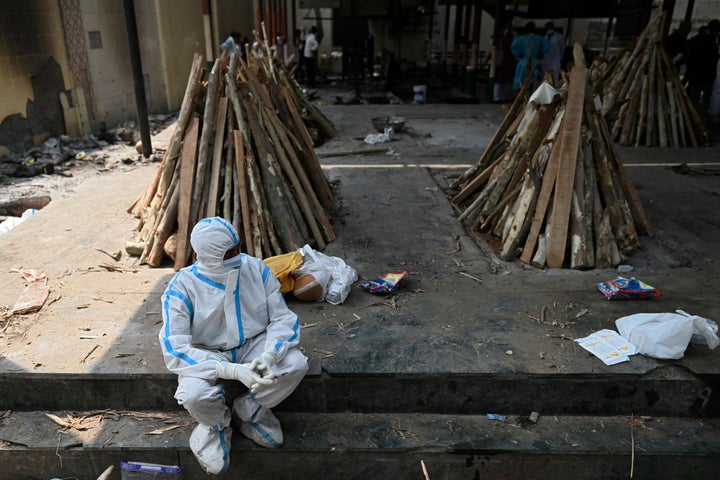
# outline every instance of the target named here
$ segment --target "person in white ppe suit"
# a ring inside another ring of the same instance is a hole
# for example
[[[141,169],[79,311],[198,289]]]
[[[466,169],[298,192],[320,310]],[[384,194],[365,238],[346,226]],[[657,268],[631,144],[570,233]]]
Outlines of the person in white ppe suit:
[[[267,447],[278,447],[284,442],[280,423],[271,410],[294,391],[307,371],[307,358],[299,349],[299,319],[287,306],[281,293],[279,282],[262,260],[239,252],[239,238],[233,226],[221,217],[201,219],[193,228],[190,241],[198,259],[194,264],[179,271],[171,281],[162,296],[163,324],[159,338],[167,368],[178,375],[178,387],[174,397],[198,423],[190,437],[190,447],[202,467],[210,474],[223,473],[228,467],[232,432],[231,421],[240,422],[240,432],[258,444]],[[234,400],[231,409],[227,406],[223,384],[218,380],[238,380],[249,390]]]

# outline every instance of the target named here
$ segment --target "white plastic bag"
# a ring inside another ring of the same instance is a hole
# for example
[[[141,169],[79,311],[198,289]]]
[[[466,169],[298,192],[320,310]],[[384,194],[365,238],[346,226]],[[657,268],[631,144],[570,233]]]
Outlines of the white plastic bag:
[[[678,313],[658,313],[652,314],[644,313],[627,316],[617,319],[615,323],[621,336],[637,347],[638,353],[661,359],[679,359],[683,357],[686,349],[695,333],[704,339],[710,348],[715,348],[718,343],[717,333],[712,331],[712,322],[701,317],[690,315],[682,311]]]
[[[293,274],[297,276],[308,273],[313,274],[317,280],[324,284],[322,299],[331,304],[336,305],[343,303],[349,294],[352,285],[358,278],[357,272],[353,267],[349,266],[341,259],[337,257],[332,257],[312,249],[309,245],[305,245],[300,251],[303,257],[303,264]]]

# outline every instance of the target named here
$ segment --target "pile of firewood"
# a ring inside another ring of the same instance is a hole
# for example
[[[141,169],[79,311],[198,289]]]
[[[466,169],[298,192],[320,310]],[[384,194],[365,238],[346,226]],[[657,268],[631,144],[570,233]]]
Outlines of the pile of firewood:
[[[496,247],[502,259],[508,261],[518,258],[537,267],[586,269],[612,267],[622,262],[627,254],[639,247],[638,232],[651,235],[651,227],[638,196],[615,150],[603,116],[595,107],[581,48],[575,45],[576,64],[565,79],[566,88],[557,90],[546,82],[537,89],[529,102],[530,78],[526,81],[504,120],[479,161],[460,176],[452,186],[452,202],[461,212],[460,219],[474,234],[483,233],[483,238]]]
[[[331,137],[337,135],[332,125],[303,95],[267,47],[262,55],[249,54],[247,63],[237,55],[216,60],[210,72],[202,68],[203,58],[195,55],[185,93],[172,138],[155,177],[127,211],[141,218],[136,237],[125,244],[128,253],[139,255],[141,263],[159,267],[167,255],[174,260],[175,270],[192,263],[189,235],[196,222],[203,217],[220,216],[232,222],[240,234],[242,251],[260,258],[291,252],[308,244],[320,250],[336,238],[329,217],[333,210],[332,192],[315,153],[312,129],[320,137]]]
[[[621,145],[673,147],[702,146],[710,144],[708,133],[687,95],[679,77],[662,41],[664,14],[657,14],[647,25],[632,50],[625,50],[607,63],[599,65],[602,74],[597,77],[603,81],[596,89],[602,91],[602,112],[606,117],[613,139]]]

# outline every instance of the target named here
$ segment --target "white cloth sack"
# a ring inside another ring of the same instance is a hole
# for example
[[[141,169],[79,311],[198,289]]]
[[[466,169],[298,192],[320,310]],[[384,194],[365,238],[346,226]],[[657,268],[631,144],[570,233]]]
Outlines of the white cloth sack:
[[[717,325],[710,320],[678,310],[677,313],[644,313],[631,315],[617,319],[615,323],[621,336],[637,348],[638,353],[660,359],[681,359],[694,334],[699,344],[702,338],[711,350],[716,347],[720,341],[717,335]]]
[[[336,257],[332,257],[312,249],[309,245],[305,245],[300,251],[303,258],[303,265],[294,272],[295,276],[308,273],[313,274],[318,281],[322,283],[326,282],[323,289],[323,295],[321,299],[333,305],[343,304],[349,293],[352,285],[358,278],[357,272],[353,267],[349,266],[340,258]]]

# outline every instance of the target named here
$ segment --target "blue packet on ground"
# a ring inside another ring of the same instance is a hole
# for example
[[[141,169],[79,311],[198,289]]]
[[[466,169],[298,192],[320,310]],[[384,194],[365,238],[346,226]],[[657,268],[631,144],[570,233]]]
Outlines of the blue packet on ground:
[[[598,288],[608,300],[621,299],[633,299],[657,297],[661,295],[655,288],[633,277],[629,279],[622,277],[615,278],[617,279],[595,284]]]
[[[371,281],[359,285],[359,287],[371,293],[391,293],[395,291],[400,281],[408,272],[407,270],[400,272],[393,272],[387,273]]]

